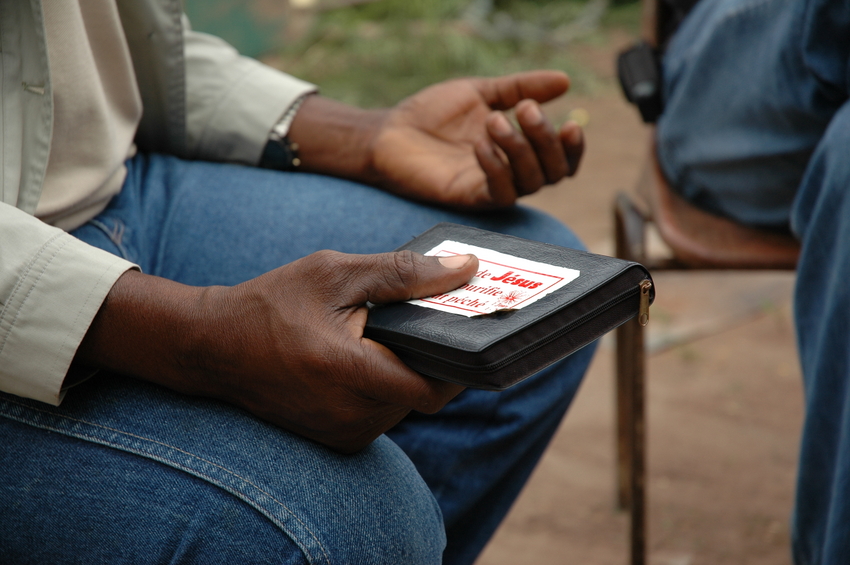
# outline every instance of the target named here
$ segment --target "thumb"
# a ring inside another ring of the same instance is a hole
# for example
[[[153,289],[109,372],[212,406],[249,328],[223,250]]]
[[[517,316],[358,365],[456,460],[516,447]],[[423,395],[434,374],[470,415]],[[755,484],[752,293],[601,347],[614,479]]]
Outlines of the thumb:
[[[495,78],[481,78],[473,79],[473,83],[488,105],[494,109],[506,110],[512,108],[523,99],[533,99],[542,103],[553,99],[563,94],[569,89],[570,81],[566,74],[558,71],[537,70],[517,73]]]
[[[362,256],[355,283],[357,292],[365,300],[357,302],[387,303],[425,297],[454,290],[469,281],[478,270],[478,259],[472,255],[460,255],[444,257],[425,256],[408,250],[382,254]]]

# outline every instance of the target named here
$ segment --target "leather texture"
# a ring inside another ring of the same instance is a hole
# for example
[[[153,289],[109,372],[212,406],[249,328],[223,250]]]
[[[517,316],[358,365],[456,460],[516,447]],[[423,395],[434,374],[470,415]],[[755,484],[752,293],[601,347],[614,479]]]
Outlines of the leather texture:
[[[642,281],[651,278],[647,270],[636,263],[449,223],[441,223],[399,248],[424,253],[446,240],[456,241],[543,263],[580,270],[579,277],[560,289],[521,309],[484,316],[468,317],[405,303],[371,306],[365,336],[387,346],[412,368],[423,374],[478,388],[504,389],[570,354],[636,315],[639,309],[639,286]],[[654,286],[649,299],[654,300]]]

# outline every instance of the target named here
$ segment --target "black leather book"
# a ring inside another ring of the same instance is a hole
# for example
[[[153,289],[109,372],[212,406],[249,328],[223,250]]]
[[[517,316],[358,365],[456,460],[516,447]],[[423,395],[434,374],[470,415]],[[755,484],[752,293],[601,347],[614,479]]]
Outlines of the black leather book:
[[[411,368],[426,375],[476,388],[503,390],[583,347],[635,316],[641,315],[643,324],[655,295],[649,271],[636,263],[449,223],[441,223],[399,248],[432,255],[473,252],[479,257],[479,271],[471,281],[456,291],[416,301],[371,306],[364,336],[386,345]]]

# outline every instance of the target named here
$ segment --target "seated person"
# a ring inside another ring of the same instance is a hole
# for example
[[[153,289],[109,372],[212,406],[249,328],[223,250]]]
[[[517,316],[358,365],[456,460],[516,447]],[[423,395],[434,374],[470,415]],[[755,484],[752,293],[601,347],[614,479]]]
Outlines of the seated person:
[[[845,564],[850,556],[850,403],[850,220],[850,74],[850,3],[819,0],[701,0],[683,22],[670,43],[664,60],[665,108],[657,127],[659,161],[672,185],[694,204],[746,224],[771,229],[791,229],[802,243],[794,300],[796,332],[804,379],[806,413],[800,454],[792,533],[794,560],[799,565]]]
[[[0,4],[2,168],[0,215],[0,548],[4,563],[178,562],[183,563],[472,563],[527,480],[571,401],[594,351],[590,346],[502,393],[466,389],[414,373],[385,348],[363,337],[367,304],[427,296],[459,287],[477,271],[476,257],[434,258],[390,251],[439,222],[452,221],[566,246],[581,246],[573,234],[552,217],[514,204],[518,198],[575,172],[583,150],[582,131],[572,122],[555,129],[538,105],[565,93],[569,79],[559,72],[529,72],[493,79],[475,78],[439,83],[386,110],[365,111],[322,98],[314,86],[250,60],[215,38],[191,31],[174,2],[111,0],[51,2],[13,0]],[[501,111],[514,108],[520,128],[515,128]]]

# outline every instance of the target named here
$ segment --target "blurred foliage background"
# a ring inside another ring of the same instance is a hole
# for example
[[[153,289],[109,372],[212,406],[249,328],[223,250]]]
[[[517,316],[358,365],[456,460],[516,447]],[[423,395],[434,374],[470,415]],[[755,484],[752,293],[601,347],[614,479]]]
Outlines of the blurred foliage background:
[[[186,10],[195,28],[221,36],[249,55],[259,57],[291,74],[320,85],[323,93],[333,98],[366,107],[389,105],[425,86],[454,76],[493,75],[538,68],[560,69],[571,75],[574,92],[590,94],[600,85],[594,73],[582,67],[571,54],[571,44],[601,42],[616,27],[637,34],[640,6],[636,0],[292,0],[288,3],[265,0],[186,0]]]

